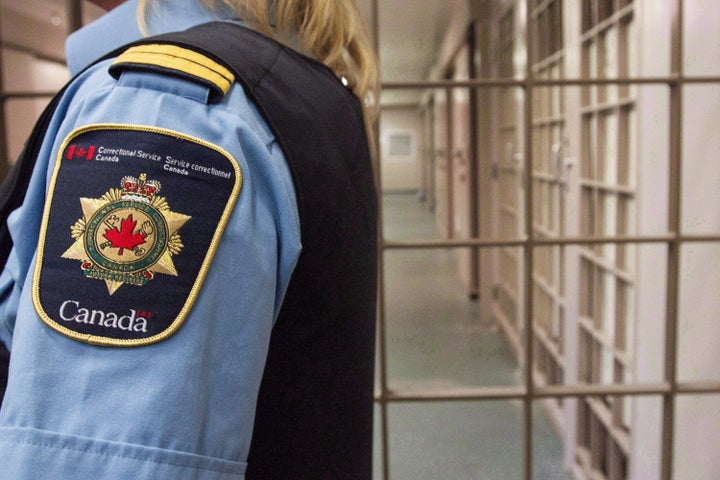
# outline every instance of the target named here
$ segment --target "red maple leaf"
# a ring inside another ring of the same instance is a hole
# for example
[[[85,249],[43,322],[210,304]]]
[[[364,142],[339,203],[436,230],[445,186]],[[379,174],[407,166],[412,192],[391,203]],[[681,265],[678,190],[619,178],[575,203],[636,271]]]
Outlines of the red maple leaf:
[[[137,224],[131,213],[126,219],[121,221],[121,226],[120,231],[116,228],[106,230],[104,236],[111,244],[113,248],[119,248],[118,255],[122,255],[125,249],[133,250],[138,245],[145,243],[146,235],[142,233],[133,233]]]

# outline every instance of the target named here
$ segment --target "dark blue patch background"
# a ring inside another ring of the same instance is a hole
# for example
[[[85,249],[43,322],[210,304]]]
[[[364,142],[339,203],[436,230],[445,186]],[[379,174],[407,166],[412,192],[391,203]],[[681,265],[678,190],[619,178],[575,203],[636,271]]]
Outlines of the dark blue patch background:
[[[224,211],[231,198],[236,178],[231,160],[219,152],[203,145],[168,134],[153,131],[104,129],[87,131],[70,140],[58,161],[62,162],[57,175],[46,231],[39,287],[41,308],[52,321],[75,332],[113,339],[142,339],[162,333],[174,322],[186,302],[198,275]],[[80,197],[98,199],[112,188],[121,188],[121,179],[125,176],[138,177],[143,173],[147,174],[147,180],[157,180],[162,184],[158,195],[166,198],[170,211],[192,217],[178,230],[184,247],[180,253],[172,257],[178,276],[159,273],[145,286],[124,284],[111,296],[104,280],[86,278],[80,268],[81,261],[60,257],[75,241],[70,234],[70,227],[83,216]],[[131,310],[153,312],[146,333],[135,332],[61,320],[58,311],[65,300],[79,301],[81,307],[128,315]],[[119,163],[90,160],[78,157],[68,161],[65,157],[70,146],[88,148],[92,146],[155,153],[161,156],[161,162],[121,155]],[[192,163],[232,173],[229,179],[187,169],[187,176],[162,170],[168,155]]]

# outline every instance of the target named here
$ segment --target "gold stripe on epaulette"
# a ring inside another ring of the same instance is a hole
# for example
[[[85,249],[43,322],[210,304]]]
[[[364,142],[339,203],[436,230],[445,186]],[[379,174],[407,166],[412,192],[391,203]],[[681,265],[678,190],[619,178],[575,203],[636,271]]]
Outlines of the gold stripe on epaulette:
[[[235,80],[233,73],[225,67],[208,57],[194,51],[173,45],[159,44],[149,44],[129,48],[114,61],[113,65],[123,64],[148,65],[156,66],[181,72],[210,82],[223,92],[223,94],[227,93]]]

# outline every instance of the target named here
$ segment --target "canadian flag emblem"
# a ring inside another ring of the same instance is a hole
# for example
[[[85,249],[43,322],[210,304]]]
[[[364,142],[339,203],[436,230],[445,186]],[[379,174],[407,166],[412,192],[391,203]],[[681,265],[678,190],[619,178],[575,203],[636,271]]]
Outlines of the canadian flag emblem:
[[[96,150],[96,146],[82,147],[76,147],[76,145],[70,145],[67,150],[66,155],[66,159],[70,160],[78,158],[83,158],[87,160],[92,160],[93,157]]]

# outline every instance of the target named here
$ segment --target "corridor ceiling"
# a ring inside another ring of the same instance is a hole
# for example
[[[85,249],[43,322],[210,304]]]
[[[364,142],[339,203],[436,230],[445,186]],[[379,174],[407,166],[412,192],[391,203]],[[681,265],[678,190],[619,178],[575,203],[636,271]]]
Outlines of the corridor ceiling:
[[[448,50],[446,35],[453,23],[461,22],[468,14],[467,0],[378,0],[379,52],[382,82],[426,80],[432,76],[433,69],[441,60],[444,50]],[[383,94],[383,104],[404,103],[417,103],[421,92],[388,91]],[[368,22],[372,26],[372,0],[357,0]]]

